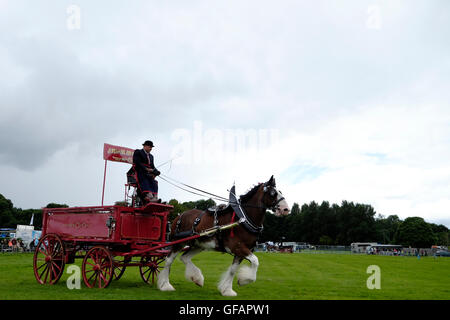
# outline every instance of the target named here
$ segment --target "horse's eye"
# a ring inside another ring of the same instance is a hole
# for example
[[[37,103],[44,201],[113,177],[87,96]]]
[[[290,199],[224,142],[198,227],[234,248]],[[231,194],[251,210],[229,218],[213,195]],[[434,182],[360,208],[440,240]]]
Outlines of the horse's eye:
[[[272,189],[270,193],[271,196],[275,196],[276,193],[275,190]]]

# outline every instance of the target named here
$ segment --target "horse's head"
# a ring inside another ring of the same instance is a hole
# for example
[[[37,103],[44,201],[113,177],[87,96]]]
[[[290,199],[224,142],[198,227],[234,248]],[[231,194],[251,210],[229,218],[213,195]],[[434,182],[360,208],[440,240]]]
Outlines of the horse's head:
[[[273,175],[272,175],[269,181],[265,182],[263,190],[264,194],[262,200],[264,204],[278,216],[285,215],[290,213],[289,205],[280,191],[276,189],[276,184]]]

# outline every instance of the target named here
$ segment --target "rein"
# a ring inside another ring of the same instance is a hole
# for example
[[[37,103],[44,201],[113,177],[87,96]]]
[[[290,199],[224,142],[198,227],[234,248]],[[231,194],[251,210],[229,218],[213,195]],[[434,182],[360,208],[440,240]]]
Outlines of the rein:
[[[162,175],[161,173],[160,178],[161,178],[170,184],[178,188],[187,192],[204,197],[208,197],[206,195],[200,194],[186,189],[174,184],[177,183],[187,187],[211,196],[215,199],[224,202],[228,202],[228,198],[227,200],[226,198],[203,190],[183,183],[176,180],[167,176],[168,175]],[[175,182],[173,183],[166,179],[169,179]]]
[[[180,184],[187,187],[203,193],[211,196],[213,196],[208,198],[211,198],[220,201],[224,202],[228,202],[231,204],[238,204],[244,207],[247,207],[263,209],[270,209],[274,211],[277,209],[278,205],[281,201],[286,199],[282,197],[278,200],[271,206],[270,207],[266,206],[259,206],[247,204],[243,204],[235,201],[234,203],[230,202],[230,200],[224,197],[211,193],[195,187],[189,185],[171,178],[166,175],[161,174],[159,177],[168,183],[180,189],[190,193],[204,197],[207,197],[206,195],[200,194],[181,187],[175,184],[176,183]],[[172,182],[168,180],[169,179],[175,182],[175,183]]]
[[[230,191],[229,189],[230,195],[229,199],[206,191],[189,185],[171,178],[166,175],[160,175],[160,178],[168,183],[180,189],[193,194],[203,197],[208,197],[220,201],[224,202],[228,202],[234,210],[234,212],[239,218],[240,222],[249,232],[258,234],[262,233],[263,229],[263,225],[259,226],[251,220],[245,212],[242,207],[246,208],[267,209],[274,211],[279,207],[279,203],[286,198],[282,197],[275,202],[270,206],[262,205],[256,205],[241,203],[240,199],[236,196],[235,192],[235,188],[234,184]],[[202,193],[202,194],[189,190],[178,185],[177,184],[184,186]],[[169,181],[170,178],[173,182]],[[233,200],[232,195],[234,198]]]

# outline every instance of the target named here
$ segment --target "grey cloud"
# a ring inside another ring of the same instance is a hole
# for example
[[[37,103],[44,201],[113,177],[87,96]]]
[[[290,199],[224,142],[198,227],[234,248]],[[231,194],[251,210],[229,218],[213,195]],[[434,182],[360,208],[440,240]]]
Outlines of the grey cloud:
[[[190,112],[188,106],[201,105],[211,99],[234,90],[237,86],[224,84],[205,73],[195,79],[179,79],[163,84],[159,83],[158,78],[162,70],[151,72],[144,67],[139,72],[136,65],[130,70],[124,65],[114,66],[112,72],[99,67],[82,64],[75,52],[50,39],[32,37],[28,39],[21,39],[5,48],[14,58],[16,65],[27,70],[29,74],[19,87],[0,92],[2,115],[0,119],[0,156],[3,164],[9,164],[25,170],[32,170],[44,164],[50,156],[68,144],[85,141],[101,145],[105,136],[111,137],[122,131],[134,132],[146,127],[162,132],[182,123],[183,116],[188,117]]]
[[[37,6],[34,15],[39,17],[38,26],[30,22],[20,25],[15,19],[13,33],[0,36],[2,49],[9,53],[18,69],[25,70],[28,75],[19,87],[0,91],[2,111],[0,137],[2,161],[27,170],[35,169],[66,144],[83,141],[101,145],[105,136],[111,137],[122,131],[139,131],[148,126],[159,132],[169,132],[172,128],[183,127],[193,120],[202,120],[215,127],[278,127],[311,128],[325,119],[353,110],[366,102],[381,99],[393,92],[402,92],[431,67],[438,65],[445,56],[440,49],[446,42],[436,35],[446,33],[442,16],[423,27],[421,20],[430,18],[429,10],[435,5],[412,3],[403,15],[391,17],[381,4],[384,19],[381,30],[376,31],[365,28],[368,3],[357,1],[353,6],[339,8],[327,1],[319,1],[317,5],[292,1],[283,6],[258,2],[240,3],[240,11],[234,10],[232,6],[200,2],[194,7],[146,4],[141,12],[136,5],[124,8],[118,2],[106,7],[81,1],[83,25],[79,33],[66,31],[64,23],[65,14],[64,5],[50,6],[51,15]],[[241,106],[230,112],[223,106],[237,97]],[[33,161],[28,160],[23,145],[36,148]],[[54,31],[49,31],[54,24],[60,26]],[[125,51],[123,59],[119,51],[123,47]],[[24,18],[34,16],[25,12]]]

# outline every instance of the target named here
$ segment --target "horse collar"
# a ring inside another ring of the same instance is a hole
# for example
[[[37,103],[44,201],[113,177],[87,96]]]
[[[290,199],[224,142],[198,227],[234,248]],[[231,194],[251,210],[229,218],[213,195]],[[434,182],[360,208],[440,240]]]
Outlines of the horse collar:
[[[240,200],[236,198],[235,191],[235,187],[234,184],[230,191],[229,202],[237,216],[238,216],[240,220],[242,225],[250,232],[256,234],[261,234],[263,230],[263,226],[258,226],[250,219],[242,208],[241,205]]]

